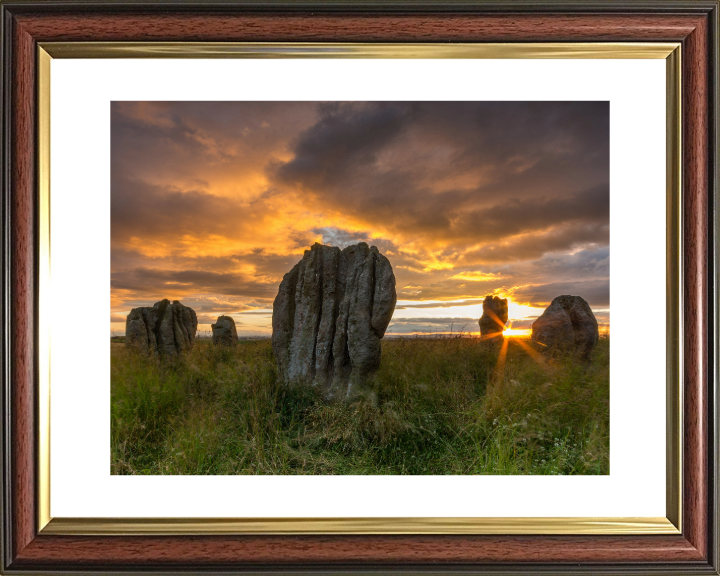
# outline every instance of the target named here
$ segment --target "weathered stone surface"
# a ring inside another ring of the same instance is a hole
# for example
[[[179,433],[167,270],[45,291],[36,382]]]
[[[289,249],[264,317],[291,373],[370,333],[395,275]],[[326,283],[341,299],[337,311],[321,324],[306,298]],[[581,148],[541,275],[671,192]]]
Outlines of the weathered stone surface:
[[[374,247],[361,243],[342,249],[321,245],[316,243],[284,277],[273,305],[273,326],[272,345],[279,370],[286,383],[301,383],[320,386],[326,396],[333,398],[352,399],[356,397],[374,397],[374,393],[368,384],[368,378],[379,368],[381,353],[380,341],[391,319],[397,300],[394,275],[389,261]]]
[[[172,356],[193,348],[198,323],[196,313],[190,308],[183,305],[178,301],[171,302],[166,299],[156,303],[151,307],[142,307],[133,309],[128,316],[126,322],[126,333],[125,344],[127,348],[139,352],[146,353],[150,352],[164,356]]]
[[[212,331],[212,341],[214,345],[223,346],[236,346],[238,340],[236,327],[233,317],[223,315],[217,318],[216,323],[211,325]]]
[[[483,302],[483,314],[479,321],[481,336],[487,338],[502,334],[506,323],[508,319],[508,304],[507,299],[502,299],[495,296],[487,296]]]
[[[125,344],[126,348],[130,349],[136,352],[142,352],[147,353],[149,349],[149,341],[147,328],[143,317],[142,308],[132,309],[126,320],[126,327]]]
[[[598,341],[599,335],[597,320],[587,302],[579,296],[562,295],[555,298],[550,305],[532,325],[532,341],[541,344],[547,351],[576,354],[583,360],[589,360],[590,356]]]

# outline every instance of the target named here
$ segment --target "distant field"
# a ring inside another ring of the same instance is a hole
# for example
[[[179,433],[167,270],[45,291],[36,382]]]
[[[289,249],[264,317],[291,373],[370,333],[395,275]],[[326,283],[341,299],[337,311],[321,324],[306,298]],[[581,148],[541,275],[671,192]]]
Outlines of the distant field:
[[[506,351],[473,338],[396,338],[382,341],[382,366],[376,377],[379,406],[326,404],[312,388],[283,386],[278,382],[270,340],[241,341],[235,350],[216,349],[209,340],[199,340],[191,353],[177,361],[164,363],[129,355],[122,343],[111,342],[112,430],[111,473],[116,474],[609,474],[609,336],[602,336],[588,368],[566,359],[549,361],[540,355],[529,339],[509,338]]]

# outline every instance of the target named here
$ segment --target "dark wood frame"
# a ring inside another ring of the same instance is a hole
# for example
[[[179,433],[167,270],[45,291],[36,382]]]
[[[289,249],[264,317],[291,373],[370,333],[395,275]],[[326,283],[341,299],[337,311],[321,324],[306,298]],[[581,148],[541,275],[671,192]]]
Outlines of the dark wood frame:
[[[509,572],[718,574],[717,373],[717,157],[718,1],[697,0],[543,3],[518,0],[499,3],[331,3],[321,4],[231,2],[52,0],[35,2],[7,0],[0,7],[2,19],[1,69],[2,121],[1,187],[2,193],[2,455],[2,555],[0,569],[3,573],[149,571],[294,572]],[[37,379],[37,137],[36,58],[38,41],[138,41],[504,42],[651,41],[682,42],[683,204],[684,219],[681,232],[684,249],[684,353],[683,533],[679,535],[613,536],[340,536],[51,536],[37,531],[36,389]]]

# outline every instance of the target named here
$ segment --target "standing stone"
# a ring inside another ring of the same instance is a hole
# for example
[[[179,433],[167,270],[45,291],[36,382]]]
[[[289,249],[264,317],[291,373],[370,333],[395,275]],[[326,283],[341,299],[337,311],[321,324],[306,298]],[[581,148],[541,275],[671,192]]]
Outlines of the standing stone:
[[[555,298],[550,305],[532,325],[532,341],[542,345],[547,351],[575,354],[583,360],[588,361],[598,341],[599,335],[597,320],[587,302],[579,296],[562,295]]]
[[[232,347],[237,345],[238,338],[235,323],[233,317],[222,315],[217,319],[216,323],[211,325],[212,331],[212,341],[214,345],[221,346],[228,346]]]
[[[196,313],[190,308],[183,305],[178,301],[171,302],[166,299],[156,303],[151,307],[141,307],[133,309],[128,316],[126,322],[126,333],[125,344],[128,349],[143,353],[153,353],[165,356],[173,356],[193,348],[198,323]]]
[[[286,383],[301,383],[319,386],[327,397],[349,399],[360,397],[374,398],[375,394],[368,383],[369,377],[379,368],[381,353],[380,342],[391,319],[397,299],[394,275],[389,261],[377,249],[363,242],[341,249],[316,243],[284,277],[273,305],[273,327],[272,344],[279,371]]]
[[[508,304],[507,299],[502,299],[495,296],[486,296],[483,305],[483,314],[479,321],[481,337],[488,338],[502,335],[506,323],[508,319]]]
[[[144,318],[142,308],[132,309],[126,320],[126,324],[125,347],[135,352],[146,353],[149,351],[149,339],[147,327]]]

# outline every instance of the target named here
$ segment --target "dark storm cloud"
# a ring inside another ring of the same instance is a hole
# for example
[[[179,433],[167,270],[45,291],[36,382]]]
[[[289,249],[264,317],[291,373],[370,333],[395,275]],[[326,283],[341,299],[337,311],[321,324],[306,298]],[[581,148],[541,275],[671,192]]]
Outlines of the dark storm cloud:
[[[533,103],[378,103],[327,104],[319,108],[319,121],[300,135],[294,148],[295,157],[287,163],[271,165],[276,181],[307,190],[320,201],[347,211],[369,222],[375,222],[392,232],[465,245],[549,228],[571,222],[593,225],[608,223],[609,141],[607,102],[569,103],[545,102]],[[567,246],[577,239],[566,237]]]
[[[301,134],[294,149],[296,158],[278,168],[278,175],[284,180],[324,187],[334,185],[349,186],[348,176],[362,174],[366,168],[375,168],[379,157],[392,145],[398,143],[406,144],[408,140],[399,141],[401,137],[410,138],[423,146],[428,158],[436,155],[439,147],[446,146],[454,162],[445,169],[467,169],[482,164],[495,166],[499,172],[522,172],[522,166],[551,160],[577,174],[579,161],[584,169],[592,168],[600,180],[607,178],[606,168],[609,155],[608,104],[604,102],[403,102],[377,102],[373,103],[336,103],[319,105],[317,122]],[[392,166],[392,171],[414,172],[422,178],[437,167],[420,165],[407,166]]]
[[[412,112],[409,107],[390,103],[378,103],[370,106],[335,103],[319,104],[320,118],[314,126],[303,133],[294,149],[295,157],[291,162],[281,165],[277,169],[279,177],[283,180],[300,183],[305,187],[322,188],[332,185],[346,186],[349,176],[358,175],[361,170],[375,162],[378,152],[396,137],[404,128]]]

